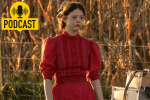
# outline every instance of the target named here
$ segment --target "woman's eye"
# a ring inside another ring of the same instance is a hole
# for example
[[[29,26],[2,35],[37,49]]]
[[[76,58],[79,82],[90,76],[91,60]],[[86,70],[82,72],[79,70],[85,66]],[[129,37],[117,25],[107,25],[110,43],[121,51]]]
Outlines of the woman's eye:
[[[72,17],[74,19],[77,17]]]
[[[82,19],[83,19],[83,17],[79,17]]]

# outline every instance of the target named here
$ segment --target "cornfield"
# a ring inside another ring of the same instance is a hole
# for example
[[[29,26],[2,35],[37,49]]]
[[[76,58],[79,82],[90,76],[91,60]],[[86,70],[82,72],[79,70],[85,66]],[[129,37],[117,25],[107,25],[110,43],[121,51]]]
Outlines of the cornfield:
[[[0,31],[1,55],[0,53],[1,61],[1,69],[4,69],[3,74],[7,77],[1,81],[9,82],[8,76],[12,73],[14,73],[13,77],[22,75],[24,70],[28,70],[35,73],[39,71],[39,67],[41,54],[41,44],[46,37],[54,37],[58,35],[57,28],[57,21],[56,16],[58,13],[58,9],[60,5],[63,1],[74,1],[79,2],[83,4],[85,8],[85,19],[83,27],[81,29],[79,34],[85,38],[94,40],[100,47],[101,59],[102,65],[100,70],[100,74],[101,80],[105,79],[106,81],[105,86],[111,86],[115,85],[120,86],[125,86],[126,77],[123,75],[126,75],[128,70],[141,70],[146,68],[150,68],[150,0],[22,0],[23,2],[27,3],[30,8],[30,18],[39,18],[39,30],[35,31],[31,30],[25,30],[20,32],[13,30],[1,30],[0,26]],[[11,18],[9,10],[12,4],[20,0],[0,0],[0,18]],[[36,73],[41,77],[40,73]],[[10,69],[12,71],[6,71]]]

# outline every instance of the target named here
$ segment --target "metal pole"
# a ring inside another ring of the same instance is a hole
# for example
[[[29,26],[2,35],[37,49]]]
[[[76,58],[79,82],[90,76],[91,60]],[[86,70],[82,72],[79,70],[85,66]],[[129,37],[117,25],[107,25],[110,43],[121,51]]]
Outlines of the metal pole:
[[[135,42],[131,41],[132,51],[132,58],[134,62],[135,71],[136,69],[137,71],[136,64],[136,60],[135,51],[135,47],[132,45],[135,45]]]

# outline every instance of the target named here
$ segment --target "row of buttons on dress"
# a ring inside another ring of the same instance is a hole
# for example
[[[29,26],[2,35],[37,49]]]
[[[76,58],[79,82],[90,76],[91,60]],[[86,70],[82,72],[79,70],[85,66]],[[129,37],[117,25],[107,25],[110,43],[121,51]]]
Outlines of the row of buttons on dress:
[[[73,62],[75,65],[76,61],[76,55],[75,46],[74,42],[76,41],[71,41],[71,45],[73,53],[72,57],[73,55]],[[76,71],[74,68],[73,72],[75,73]]]
[[[73,41],[71,41],[71,43],[72,47],[71,45],[73,52],[73,58],[75,62],[76,59],[75,50],[75,46]]]

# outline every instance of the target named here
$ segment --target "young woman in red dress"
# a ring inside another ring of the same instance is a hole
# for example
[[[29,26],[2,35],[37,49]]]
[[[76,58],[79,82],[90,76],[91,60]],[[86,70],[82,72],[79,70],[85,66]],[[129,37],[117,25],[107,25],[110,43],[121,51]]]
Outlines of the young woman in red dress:
[[[85,12],[84,8],[80,3],[76,2],[63,2],[59,10],[59,14],[57,15],[59,26],[60,28],[64,30],[61,34],[53,38],[49,37],[44,40],[42,50],[42,57],[40,66],[40,70],[43,76],[44,82],[43,81],[44,86],[44,90],[46,98],[46,100],[96,100],[96,98],[93,90],[91,84],[87,81],[86,80],[86,76],[90,79],[93,86],[96,94],[97,96],[97,100],[104,100],[100,82],[99,77],[99,72],[98,72],[101,66],[100,51],[100,49],[98,45],[95,41],[86,39],[87,38],[82,37],[79,35],[79,31],[82,26],[84,19]],[[52,77],[55,73],[55,83],[53,87],[52,86]]]

